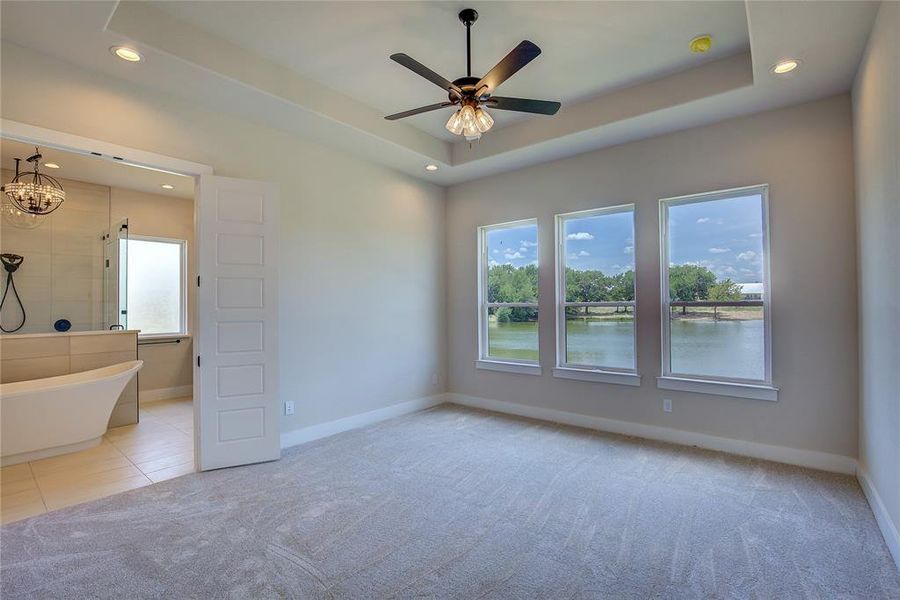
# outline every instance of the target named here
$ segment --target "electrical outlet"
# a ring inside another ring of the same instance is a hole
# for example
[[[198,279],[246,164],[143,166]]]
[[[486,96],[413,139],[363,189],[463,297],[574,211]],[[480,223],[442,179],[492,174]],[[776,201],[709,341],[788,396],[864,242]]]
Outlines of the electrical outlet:
[[[671,413],[672,411],[672,400],[667,398],[663,400],[663,411]]]
[[[436,373],[432,375],[431,382],[433,386],[437,386],[439,382],[439,377],[437,373]]]
[[[285,401],[284,406],[284,414],[287,415],[293,415],[294,413],[294,401]]]

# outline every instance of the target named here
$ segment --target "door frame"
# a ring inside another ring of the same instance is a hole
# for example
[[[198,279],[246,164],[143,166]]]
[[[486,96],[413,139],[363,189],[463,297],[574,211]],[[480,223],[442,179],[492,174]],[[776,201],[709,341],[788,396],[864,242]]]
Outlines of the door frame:
[[[214,170],[212,166],[85,137],[45,128],[7,119],[0,119],[0,137],[11,140],[88,156],[120,164],[157,171],[192,177],[194,181],[194,255],[199,257],[200,247],[203,241],[198,234],[198,224],[196,216],[199,188],[199,179],[201,175],[214,175]],[[198,345],[192,340],[192,358],[193,370],[192,401],[194,413],[194,471],[200,471],[200,406],[201,398],[198,394],[198,372],[197,361]],[[200,312],[195,304],[191,317],[192,337],[200,329]]]

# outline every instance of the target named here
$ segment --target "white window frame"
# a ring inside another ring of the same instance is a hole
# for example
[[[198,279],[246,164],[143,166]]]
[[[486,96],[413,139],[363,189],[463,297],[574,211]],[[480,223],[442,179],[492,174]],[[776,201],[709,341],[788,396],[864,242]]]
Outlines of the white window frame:
[[[190,334],[188,330],[188,270],[187,241],[183,239],[133,234],[129,233],[127,243],[133,240],[175,244],[179,246],[180,252],[180,268],[181,294],[179,311],[180,315],[180,330],[176,332],[150,333],[139,333],[139,339],[150,339],[188,337]],[[129,280],[132,274],[128,272]],[[126,298],[126,310],[129,310],[127,304]]]
[[[634,301],[624,302],[566,302],[566,239],[565,226],[567,221],[574,218],[588,218],[627,212],[632,213],[632,234],[635,238],[636,249],[636,206],[632,203],[558,214],[555,216],[556,288],[556,366],[553,372],[554,376],[561,378],[636,386],[640,385],[640,377],[637,373],[637,277],[635,277]],[[629,369],[573,363],[567,362],[566,332],[566,307],[613,307],[625,305],[633,307],[633,331],[634,367]],[[635,274],[637,274],[635,259]]]
[[[660,267],[662,366],[662,375],[657,378],[657,387],[664,389],[686,391],[764,400],[777,401],[778,388],[774,386],[772,378],[772,360],[771,305],[768,184],[761,184],[696,194],[661,199],[659,203],[660,217]],[[671,348],[669,278],[669,242],[668,209],[673,206],[715,201],[757,194],[761,196],[763,267],[764,355],[764,380],[726,377],[719,377],[673,372],[671,368]]]
[[[540,273],[539,251],[540,247],[540,230],[536,217],[514,221],[478,227],[477,239],[478,307],[478,357],[475,363],[476,368],[480,369],[532,375],[542,375],[540,360],[494,358],[489,356],[488,323],[488,309],[506,307],[513,308],[532,308],[538,311],[538,354],[540,358],[540,321],[539,298],[533,303],[488,303],[488,282],[489,260],[487,244],[487,234],[492,231],[534,225],[536,230],[538,265],[538,273]]]

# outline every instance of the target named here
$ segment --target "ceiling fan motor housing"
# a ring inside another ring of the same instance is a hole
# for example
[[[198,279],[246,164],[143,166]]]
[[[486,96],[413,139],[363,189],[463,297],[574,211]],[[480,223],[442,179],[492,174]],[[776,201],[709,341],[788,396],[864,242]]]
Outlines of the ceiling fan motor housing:
[[[468,8],[461,11],[458,16],[460,21],[466,26],[470,26],[476,22],[478,18],[478,14],[476,10],[471,8]]]

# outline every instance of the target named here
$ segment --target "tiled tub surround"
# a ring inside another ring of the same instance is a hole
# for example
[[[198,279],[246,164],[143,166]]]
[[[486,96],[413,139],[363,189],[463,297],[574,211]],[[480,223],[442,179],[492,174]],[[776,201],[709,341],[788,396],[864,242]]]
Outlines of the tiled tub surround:
[[[45,334],[14,334],[0,336],[0,383],[9,383],[75,373],[137,359],[137,331],[93,331]],[[110,416],[109,428],[138,423],[138,375],[126,386]]]

